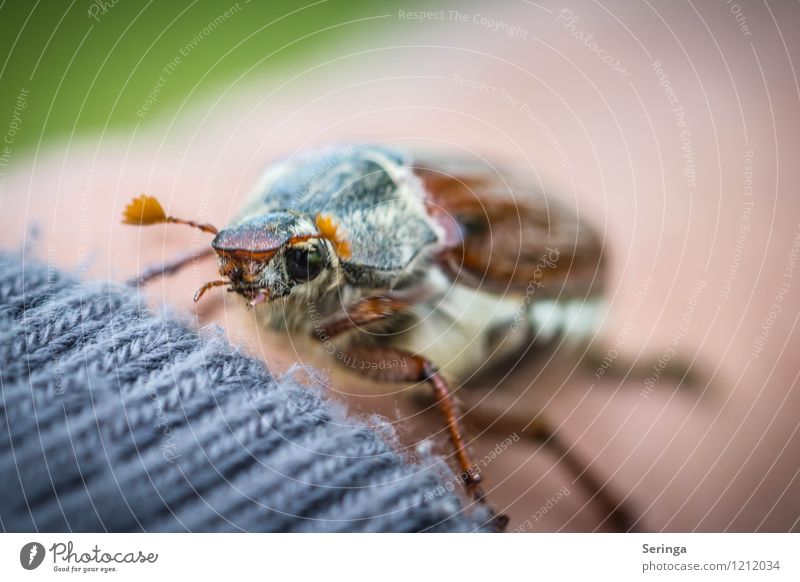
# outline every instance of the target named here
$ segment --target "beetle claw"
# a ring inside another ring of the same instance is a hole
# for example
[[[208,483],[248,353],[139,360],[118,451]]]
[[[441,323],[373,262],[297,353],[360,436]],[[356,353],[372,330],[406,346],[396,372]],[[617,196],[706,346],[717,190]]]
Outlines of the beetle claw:
[[[230,284],[229,282],[224,280],[214,280],[206,283],[199,288],[195,293],[193,299],[196,304],[205,293],[207,291],[211,288]]]

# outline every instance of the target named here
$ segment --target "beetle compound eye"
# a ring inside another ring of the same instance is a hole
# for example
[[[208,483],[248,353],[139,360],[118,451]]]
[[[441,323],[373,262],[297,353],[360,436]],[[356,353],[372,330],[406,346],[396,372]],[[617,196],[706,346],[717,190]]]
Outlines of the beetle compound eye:
[[[294,281],[299,282],[309,281],[317,277],[324,267],[324,259],[320,250],[316,249],[311,250],[294,248],[291,248],[286,251],[286,262],[288,274]]]

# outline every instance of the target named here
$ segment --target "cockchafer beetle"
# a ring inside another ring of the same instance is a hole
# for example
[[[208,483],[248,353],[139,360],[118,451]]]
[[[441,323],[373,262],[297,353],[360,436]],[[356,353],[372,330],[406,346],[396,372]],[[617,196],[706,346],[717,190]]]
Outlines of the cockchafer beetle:
[[[484,501],[480,480],[466,447],[450,385],[462,381],[481,368],[537,341],[550,340],[560,333],[580,334],[592,331],[603,277],[603,241],[577,215],[533,185],[533,180],[500,171],[485,161],[450,155],[417,155],[381,145],[338,145],[277,162],[267,170],[238,219],[224,229],[167,216],[156,199],[142,195],[126,207],[125,224],[185,223],[215,235],[207,254],[216,254],[222,278],[205,284],[195,294],[195,302],[211,287],[223,286],[243,296],[270,328],[314,337],[349,357],[376,364],[363,367],[364,373],[384,382],[429,382],[445,421],[463,482],[473,498]],[[139,281],[179,269],[191,259],[185,258],[142,275]],[[377,366],[377,362],[402,361],[402,366]],[[497,516],[497,525],[503,527],[504,516]]]

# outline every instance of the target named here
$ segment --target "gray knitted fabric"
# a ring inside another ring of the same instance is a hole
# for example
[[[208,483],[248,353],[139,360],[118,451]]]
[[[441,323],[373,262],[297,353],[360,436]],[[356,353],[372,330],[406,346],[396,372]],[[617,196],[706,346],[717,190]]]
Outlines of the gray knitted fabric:
[[[480,530],[490,515],[481,507],[465,515],[459,500],[443,487],[442,463],[428,458],[408,463],[391,449],[392,431],[387,421],[375,417],[367,428],[314,390],[290,380],[275,381],[261,363],[243,355],[218,338],[201,338],[178,322],[151,314],[131,290],[107,283],[79,284],[71,277],[18,257],[0,255],[0,527],[6,531],[468,531]]]

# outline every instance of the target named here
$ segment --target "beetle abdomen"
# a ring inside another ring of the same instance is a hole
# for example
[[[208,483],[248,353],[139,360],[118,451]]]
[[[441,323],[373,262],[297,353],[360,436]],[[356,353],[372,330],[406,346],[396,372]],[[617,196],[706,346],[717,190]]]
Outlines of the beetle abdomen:
[[[598,297],[589,298],[567,297],[555,299],[528,297],[513,294],[501,295],[457,283],[450,285],[442,295],[414,308],[415,322],[407,327],[407,332],[389,340],[394,345],[411,352],[424,354],[448,375],[462,381],[474,373],[489,366],[494,362],[517,355],[532,344],[544,345],[562,339],[569,344],[585,341],[596,330],[601,301]]]

